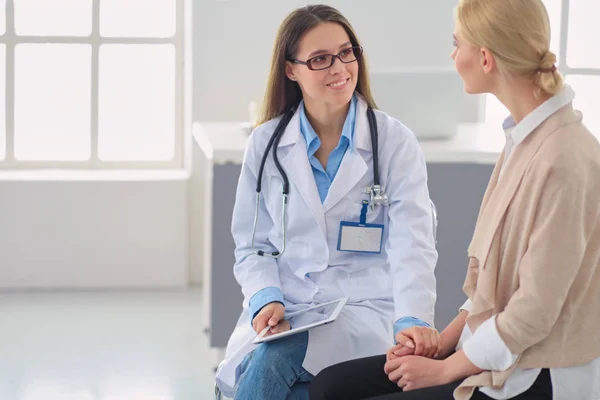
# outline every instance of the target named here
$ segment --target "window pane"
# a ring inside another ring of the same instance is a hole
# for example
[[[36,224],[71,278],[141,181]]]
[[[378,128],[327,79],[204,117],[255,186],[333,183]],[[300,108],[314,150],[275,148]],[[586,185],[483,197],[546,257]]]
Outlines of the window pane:
[[[600,1],[596,0],[577,0],[575,1],[570,1],[567,63],[569,67],[600,68],[600,24],[598,24],[598,18],[600,15]]]
[[[87,45],[51,44],[21,44],[16,47],[15,54],[15,158],[23,160],[89,160],[90,150],[91,47]]]
[[[5,12],[6,0],[0,0],[0,34],[4,34],[6,30],[6,17]]]
[[[92,0],[14,0],[15,4],[15,28],[17,35],[60,36],[87,36],[91,34],[92,22]]]
[[[100,3],[100,35],[110,37],[170,37],[175,34],[176,16],[176,0],[102,0]]]
[[[549,15],[550,22],[551,28],[551,41],[550,50],[557,55],[557,59],[561,56],[559,55],[560,43],[560,29],[562,10],[562,0],[543,0]]]
[[[175,51],[173,45],[103,45],[100,49],[99,114],[99,157],[103,160],[172,160],[174,153],[175,101]]]
[[[597,110],[600,110],[600,76],[592,76],[572,75],[567,77],[567,83],[572,86],[576,94],[574,102],[574,107],[583,113],[583,122],[594,135],[600,139],[600,115]]]
[[[6,74],[5,67],[6,47],[4,44],[0,44],[0,95],[0,116],[0,160],[4,160],[6,153],[6,133],[5,114],[6,110],[5,101],[5,96],[4,96],[6,84]]]

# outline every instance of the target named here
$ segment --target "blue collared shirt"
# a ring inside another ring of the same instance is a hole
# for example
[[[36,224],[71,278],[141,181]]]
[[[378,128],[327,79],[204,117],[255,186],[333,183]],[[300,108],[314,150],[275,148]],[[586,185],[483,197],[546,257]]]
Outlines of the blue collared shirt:
[[[325,169],[315,155],[316,151],[321,147],[321,141],[308,120],[305,110],[303,100],[299,105],[300,129],[303,136],[306,142],[307,153],[312,169],[321,202],[325,201],[330,187],[339,169],[344,156],[348,149],[352,152],[353,145],[356,114],[357,97],[353,96],[346,119],[343,126],[339,143],[334,150],[330,153]],[[272,302],[277,302],[284,304],[283,294],[277,287],[268,287],[256,293],[249,301],[249,311],[252,320],[264,306]],[[414,326],[429,326],[428,324],[414,317],[407,316],[399,319],[394,325],[394,338],[399,331]]]
[[[330,187],[338,171],[345,153],[348,149],[352,149],[354,134],[354,130],[356,115],[356,107],[357,99],[355,95],[351,100],[348,113],[342,129],[342,133],[337,146],[330,154],[328,159],[326,168],[325,169],[315,155],[316,151],[321,147],[321,141],[308,120],[305,110],[303,101],[299,105],[300,129],[305,139],[307,148],[307,152],[319,194],[322,203],[325,201]]]

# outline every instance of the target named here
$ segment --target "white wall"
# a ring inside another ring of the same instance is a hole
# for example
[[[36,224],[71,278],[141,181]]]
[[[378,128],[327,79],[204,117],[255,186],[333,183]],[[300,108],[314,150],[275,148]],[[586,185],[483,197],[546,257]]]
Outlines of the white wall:
[[[21,182],[0,180],[0,288],[78,288],[183,286],[188,282],[188,204],[186,179],[170,180],[84,182],[80,181]]]

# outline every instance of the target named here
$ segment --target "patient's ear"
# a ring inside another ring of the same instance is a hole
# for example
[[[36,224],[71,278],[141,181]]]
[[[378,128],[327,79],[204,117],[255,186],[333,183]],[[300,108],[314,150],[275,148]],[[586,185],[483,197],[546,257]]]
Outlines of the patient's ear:
[[[489,74],[497,69],[495,58],[493,54],[489,49],[485,48],[480,48],[480,63],[484,73]]]

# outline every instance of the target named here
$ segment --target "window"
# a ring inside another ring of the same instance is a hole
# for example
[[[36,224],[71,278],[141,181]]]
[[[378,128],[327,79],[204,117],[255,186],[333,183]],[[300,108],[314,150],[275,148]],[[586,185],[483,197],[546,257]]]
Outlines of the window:
[[[177,168],[183,166],[184,150],[184,53],[183,0],[0,0],[0,88],[6,95],[0,97],[0,168],[17,169],[52,167],[77,168]]]
[[[550,16],[552,35],[551,50],[557,54],[558,61],[557,66],[565,78],[566,82],[573,87],[576,94],[574,102],[574,107],[582,111],[584,116],[584,124],[596,135],[600,137],[600,116],[598,112],[600,108],[600,48],[597,41],[600,36],[600,25],[596,23],[597,17],[600,13],[600,2],[596,0],[544,0]],[[486,123],[499,125],[510,112],[492,95],[486,95]]]

